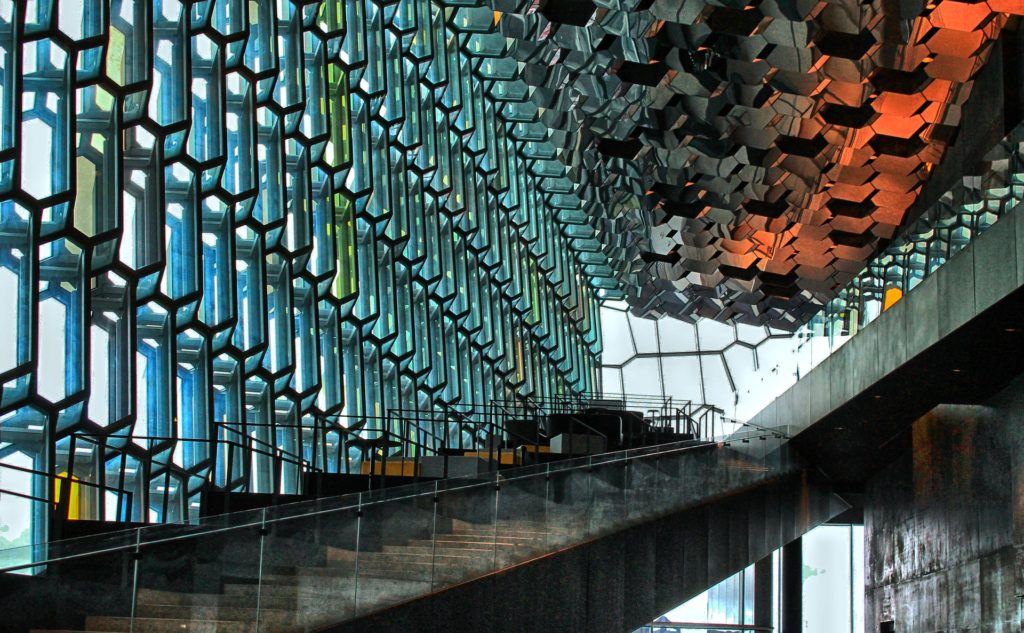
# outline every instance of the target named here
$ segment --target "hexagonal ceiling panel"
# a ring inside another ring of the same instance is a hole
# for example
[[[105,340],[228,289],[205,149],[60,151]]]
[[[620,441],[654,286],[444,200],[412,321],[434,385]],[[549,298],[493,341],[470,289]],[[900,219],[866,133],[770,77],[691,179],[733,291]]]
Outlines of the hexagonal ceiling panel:
[[[882,244],[897,232],[925,180],[958,134],[962,109],[997,37],[1014,14],[1024,14],[1024,0],[862,2],[858,0],[492,0],[501,34],[514,39],[512,50],[543,121],[587,199],[615,221],[604,228],[606,243],[622,244],[624,231],[634,245],[621,273],[634,314],[694,319],[698,316],[791,329],[805,321],[861,270]]]

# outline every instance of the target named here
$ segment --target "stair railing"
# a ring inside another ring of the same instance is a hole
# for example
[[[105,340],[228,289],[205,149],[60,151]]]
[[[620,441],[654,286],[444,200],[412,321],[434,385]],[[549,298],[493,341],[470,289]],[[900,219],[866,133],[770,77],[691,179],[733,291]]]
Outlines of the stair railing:
[[[0,551],[0,569],[59,579],[74,604],[87,605],[91,615],[121,620],[110,625],[122,630],[145,626],[146,606],[156,601],[213,592],[203,603],[203,620],[230,620],[242,597],[252,596],[261,630],[272,630],[280,621],[309,630],[327,627],[596,538],[795,472],[782,443],[763,439],[761,430],[750,435],[722,439],[715,444],[691,441],[628,450],[506,470],[502,472],[377,489],[353,495],[312,500],[206,518],[197,526],[153,526],[69,542],[49,543],[17,558]],[[1,609],[32,608],[33,596],[46,596],[46,592],[30,591],[0,596]],[[450,551],[451,535],[457,532],[478,546]]]
[[[181,487],[177,503],[172,502],[169,483],[165,484],[165,489],[156,522],[188,522],[199,518],[190,511],[189,498],[201,491],[185,489],[192,474],[198,469],[213,468],[216,450],[227,449],[228,455],[224,479],[218,482],[216,473],[212,473],[204,486],[220,490],[252,491],[254,460],[266,459],[269,465],[267,491],[280,491],[283,487],[283,471],[286,466],[292,470],[295,492],[299,491],[304,473],[319,471],[309,461],[277,447],[247,435],[239,433],[240,442],[221,437],[201,438],[187,438],[145,435],[120,436],[102,435],[85,431],[76,431],[70,437],[70,456],[67,466],[67,477],[71,480],[88,479],[91,475],[76,474],[76,450],[81,443],[89,444],[102,453],[101,465],[111,458],[107,453],[121,454],[123,460],[130,456],[151,471],[156,467],[163,471],[167,477]],[[131,518],[141,522],[151,522],[153,486],[146,480],[133,500],[140,504],[138,512],[132,511]],[[198,446],[204,449],[206,455],[189,464],[177,463],[185,459],[177,455],[177,449],[182,446]],[[68,509],[66,496],[58,504],[58,511],[66,518]],[[238,469],[234,460],[236,453],[241,453],[242,463]],[[147,480],[151,475],[140,473],[140,477]],[[149,448],[140,447],[136,442],[146,443]],[[120,447],[112,442],[124,443]]]

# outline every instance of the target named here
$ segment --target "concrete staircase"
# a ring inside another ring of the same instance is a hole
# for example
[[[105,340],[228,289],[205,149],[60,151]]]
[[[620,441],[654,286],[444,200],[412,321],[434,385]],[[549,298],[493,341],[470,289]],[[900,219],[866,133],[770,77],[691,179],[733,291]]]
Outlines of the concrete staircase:
[[[555,465],[534,466],[493,475],[491,479],[450,479],[419,487],[389,489],[352,497],[338,497],[219,517],[198,526],[168,526],[153,534],[139,533],[139,545],[113,547],[89,557],[42,566],[32,589],[0,596],[0,609],[42,608],[66,595],[67,617],[25,617],[30,625],[9,630],[57,633],[71,621],[75,630],[97,633],[289,633],[391,630],[393,616],[409,631],[463,631],[453,613],[468,611],[489,619],[474,627],[494,631],[546,630],[547,622],[590,604],[587,621],[599,622],[603,613],[622,612],[614,624],[560,630],[623,631],[622,623],[641,624],[672,606],[675,594],[700,590],[753,562],[839,512],[827,485],[818,484],[779,438],[758,432],[720,443],[693,442],[598,455]],[[672,569],[682,574],[664,597],[652,586],[644,597],[616,593],[600,599],[601,592],[664,578]],[[626,583],[601,577],[611,560],[618,560],[625,576],[648,566],[644,574]],[[651,566],[657,561],[676,561],[662,572]],[[523,618],[545,618],[519,629]],[[580,593],[575,608],[568,596]],[[426,611],[432,615],[414,623]]]
[[[258,631],[299,632],[318,630],[354,614],[357,601],[383,607],[406,601],[542,553],[554,543],[569,539],[569,528],[548,528],[542,523],[526,520],[505,521],[485,527],[454,519],[451,531],[432,540],[415,538],[402,545],[387,544],[379,551],[357,552],[327,545],[322,548],[322,564],[267,567],[258,582],[225,582],[221,593],[190,593],[140,588],[133,617],[101,614],[86,616],[84,633],[254,633]],[[64,629],[32,629],[33,633],[78,633]]]

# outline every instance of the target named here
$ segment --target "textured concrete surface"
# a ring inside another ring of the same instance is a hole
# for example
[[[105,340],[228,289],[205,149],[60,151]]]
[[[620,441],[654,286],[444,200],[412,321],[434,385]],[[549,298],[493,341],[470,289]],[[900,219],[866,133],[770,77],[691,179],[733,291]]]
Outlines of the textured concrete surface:
[[[866,632],[878,631],[880,621],[893,620],[899,633],[996,633],[1021,631],[1020,597],[1024,592],[1022,579],[1024,552],[1024,381],[1022,377],[983,405],[940,406],[914,423],[907,451],[868,483],[865,496]]]

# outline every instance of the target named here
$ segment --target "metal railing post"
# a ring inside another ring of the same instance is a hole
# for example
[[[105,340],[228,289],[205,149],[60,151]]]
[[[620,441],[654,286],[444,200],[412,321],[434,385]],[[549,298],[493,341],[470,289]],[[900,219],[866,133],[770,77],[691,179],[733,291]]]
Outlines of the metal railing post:
[[[360,552],[361,540],[361,528],[363,512],[362,503],[362,493],[358,493],[357,501],[356,524],[355,551],[354,573],[353,580],[353,617],[358,614],[359,575]]]
[[[136,539],[135,546],[132,554],[133,562],[133,569],[132,588],[129,633],[135,633],[136,629],[135,623],[136,619],[136,610],[138,599],[139,564],[141,559],[141,528],[135,528]]]
[[[436,557],[437,529],[437,518],[439,499],[439,482],[435,481],[433,497],[432,498],[432,507],[433,513],[432,520],[431,543],[430,587],[433,591],[435,577]]]
[[[261,525],[258,533],[260,539],[257,578],[257,593],[255,623],[255,627],[256,633],[260,632],[261,618],[262,579],[263,573],[263,564],[265,540],[267,534],[266,519],[266,513],[267,509],[263,508],[261,514]]]

